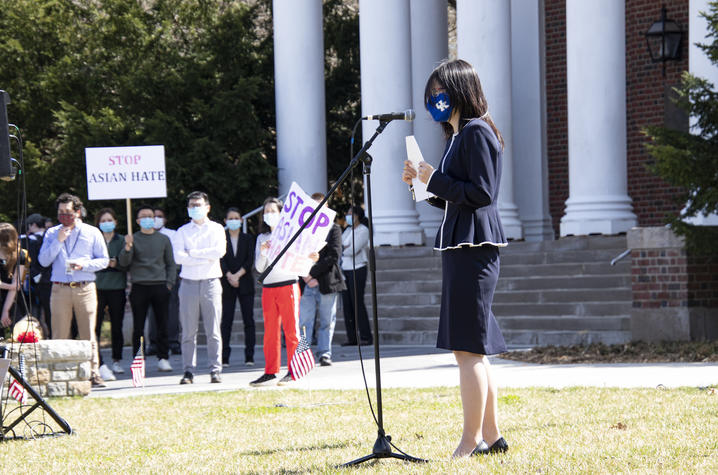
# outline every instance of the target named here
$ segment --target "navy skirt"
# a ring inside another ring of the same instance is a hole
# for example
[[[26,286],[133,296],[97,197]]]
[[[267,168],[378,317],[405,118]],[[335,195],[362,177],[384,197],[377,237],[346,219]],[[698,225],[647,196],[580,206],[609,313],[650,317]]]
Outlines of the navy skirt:
[[[454,351],[464,351],[482,355],[489,355],[501,353],[507,350],[503,336],[491,308],[500,268],[499,250],[497,246],[486,245],[478,247],[464,247],[442,251],[442,294],[437,347]]]

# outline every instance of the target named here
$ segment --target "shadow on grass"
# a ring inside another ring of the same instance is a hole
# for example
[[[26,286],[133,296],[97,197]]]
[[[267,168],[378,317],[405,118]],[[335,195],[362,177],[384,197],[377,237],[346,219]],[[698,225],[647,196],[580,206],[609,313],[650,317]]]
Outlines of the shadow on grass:
[[[243,456],[262,456],[271,455],[284,452],[305,451],[309,451],[329,449],[334,449],[343,448],[358,445],[349,441],[344,443],[324,444],[302,447],[285,447],[263,450],[256,450],[239,453]]]

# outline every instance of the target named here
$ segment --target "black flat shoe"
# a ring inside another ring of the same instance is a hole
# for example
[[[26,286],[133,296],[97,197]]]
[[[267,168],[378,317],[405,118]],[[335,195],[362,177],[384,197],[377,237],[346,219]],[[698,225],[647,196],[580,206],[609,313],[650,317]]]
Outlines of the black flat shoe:
[[[509,448],[508,444],[503,437],[500,437],[497,441],[492,444],[488,449],[488,453],[503,453],[507,452]]]
[[[490,451],[490,450],[486,442],[482,440],[471,453],[470,456],[485,455],[487,455]]]

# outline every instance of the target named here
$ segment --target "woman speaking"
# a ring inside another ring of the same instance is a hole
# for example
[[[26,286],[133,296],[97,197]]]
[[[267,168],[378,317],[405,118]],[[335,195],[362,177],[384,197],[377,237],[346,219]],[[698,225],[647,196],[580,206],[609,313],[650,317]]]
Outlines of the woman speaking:
[[[462,438],[452,456],[457,457],[506,451],[509,447],[498,429],[497,404],[497,390],[487,355],[497,354],[506,351],[505,341],[491,309],[493,297],[499,273],[499,248],[507,245],[497,206],[502,164],[503,138],[490,116],[478,75],[470,64],[460,59],[443,63],[432,72],[425,87],[425,106],[435,121],[440,123],[447,138],[447,145],[438,169],[422,161],[417,171],[407,160],[401,179],[410,185],[416,176],[434,196],[428,202],[444,210],[444,215],[435,243],[435,249],[442,252],[442,294],[437,347],[453,351],[460,370],[460,388],[464,421]]]

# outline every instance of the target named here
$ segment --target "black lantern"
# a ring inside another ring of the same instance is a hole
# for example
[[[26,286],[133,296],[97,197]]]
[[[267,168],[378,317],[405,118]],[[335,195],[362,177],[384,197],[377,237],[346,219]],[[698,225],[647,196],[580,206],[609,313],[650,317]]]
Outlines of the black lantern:
[[[645,35],[650,56],[653,62],[663,62],[663,75],[665,78],[665,62],[671,60],[679,60],[681,57],[681,45],[683,36],[683,32],[679,24],[672,20],[667,18],[666,6],[663,6],[661,12],[661,18],[657,21],[653,23]]]

